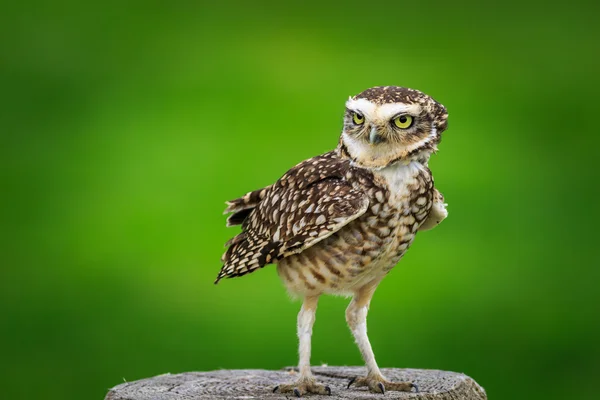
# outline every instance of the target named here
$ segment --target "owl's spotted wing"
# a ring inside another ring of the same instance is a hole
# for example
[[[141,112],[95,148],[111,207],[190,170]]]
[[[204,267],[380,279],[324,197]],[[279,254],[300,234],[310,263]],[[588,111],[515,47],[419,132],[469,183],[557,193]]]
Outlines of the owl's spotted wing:
[[[226,202],[227,206],[223,214],[231,213],[227,220],[227,225],[228,227],[242,224],[255,207],[265,198],[272,186],[267,186],[267,187],[247,193],[247,194],[240,198]]]
[[[348,167],[347,162],[341,160],[332,152],[303,162],[293,168],[265,193],[264,197],[244,220],[242,233],[230,241],[231,245],[223,257],[224,264],[217,278],[217,282],[224,277],[241,276],[282,258],[302,251],[328,237],[365,212],[369,203],[368,197],[345,180],[345,172]]]

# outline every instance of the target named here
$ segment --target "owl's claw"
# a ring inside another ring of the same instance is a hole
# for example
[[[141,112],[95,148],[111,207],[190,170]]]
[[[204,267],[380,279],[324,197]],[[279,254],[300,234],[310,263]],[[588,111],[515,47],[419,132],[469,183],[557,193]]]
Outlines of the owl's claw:
[[[351,388],[349,387],[354,383],[357,378],[358,377],[354,377],[352,378],[351,378],[347,386],[347,388]]]
[[[414,387],[418,393],[418,388],[415,384],[407,382],[391,382],[386,380],[381,376],[369,376],[365,377],[355,377],[350,380],[348,384],[349,389],[351,385],[355,385],[355,387],[367,387],[373,392],[378,393],[385,394],[386,390],[391,391],[401,391],[410,392]]]
[[[276,386],[273,390],[273,393],[277,392],[284,393],[293,393],[297,397],[301,397],[307,393],[311,393],[325,395],[331,395],[331,389],[329,386],[325,386],[316,382],[311,376],[310,378],[306,378],[300,379],[296,382],[291,384],[284,384]]]

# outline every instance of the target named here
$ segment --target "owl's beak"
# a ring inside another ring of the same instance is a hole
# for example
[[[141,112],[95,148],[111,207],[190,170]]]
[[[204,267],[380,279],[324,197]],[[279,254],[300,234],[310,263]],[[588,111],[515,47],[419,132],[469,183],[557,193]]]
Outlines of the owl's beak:
[[[380,135],[379,134],[376,128],[377,127],[372,127],[370,132],[369,139],[370,144],[373,145],[378,144],[384,141],[383,137]]]

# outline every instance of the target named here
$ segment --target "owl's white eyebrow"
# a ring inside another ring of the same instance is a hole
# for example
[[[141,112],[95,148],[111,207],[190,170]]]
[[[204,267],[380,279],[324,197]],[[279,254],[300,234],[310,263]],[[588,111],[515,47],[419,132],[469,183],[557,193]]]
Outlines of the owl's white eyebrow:
[[[354,112],[359,112],[363,115],[368,115],[366,116],[373,117],[376,107],[376,105],[370,101],[365,99],[354,99],[350,98],[346,103],[346,109],[357,110]]]
[[[409,114],[415,116],[420,114],[421,108],[419,104],[408,104],[388,103],[380,106],[377,111],[377,114],[379,118],[387,120],[404,113]]]
[[[355,110],[365,116],[372,120],[373,119],[388,120],[401,113],[407,113],[416,116],[420,114],[421,110],[421,106],[416,103],[412,104],[394,103],[390,103],[378,105],[364,98],[354,99],[350,98],[346,103],[346,108],[350,110]]]

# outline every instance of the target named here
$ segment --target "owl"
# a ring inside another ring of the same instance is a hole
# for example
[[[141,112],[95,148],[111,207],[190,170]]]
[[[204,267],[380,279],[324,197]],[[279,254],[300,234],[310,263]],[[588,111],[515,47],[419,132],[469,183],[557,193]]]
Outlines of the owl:
[[[444,106],[420,91],[403,87],[385,86],[368,89],[346,100],[342,132],[337,146],[334,150],[299,163],[272,185],[248,193],[240,198],[227,202],[228,226],[241,225],[242,232],[226,243],[227,249],[222,258],[223,265],[215,283],[222,279],[241,276],[270,264],[276,264],[278,274],[289,293],[304,300],[296,322],[299,341],[299,373],[296,382],[279,384],[273,391],[293,394],[299,397],[307,393],[331,394],[331,389],[317,382],[310,370],[311,337],[319,297],[325,294],[351,296],[352,300],[346,310],[346,320],[367,368],[367,376],[353,378],[347,386],[367,387],[374,392],[419,390],[412,382],[389,382],[382,374],[377,364],[367,334],[366,318],[371,299],[378,285],[400,260],[412,243],[417,233],[434,227],[447,217],[446,205],[440,192],[435,188],[428,162],[441,140],[441,135],[447,127],[447,112]]]

